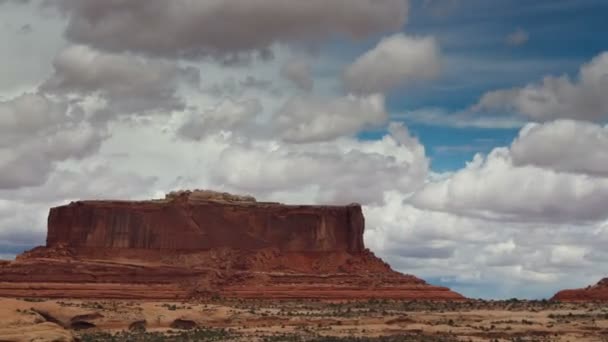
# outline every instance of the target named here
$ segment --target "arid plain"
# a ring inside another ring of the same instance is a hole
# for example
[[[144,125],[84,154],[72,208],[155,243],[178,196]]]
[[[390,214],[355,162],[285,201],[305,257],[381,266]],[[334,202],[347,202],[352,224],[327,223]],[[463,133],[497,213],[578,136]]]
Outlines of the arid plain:
[[[210,298],[204,301],[168,302],[99,300],[95,301],[26,299],[0,299],[0,341],[269,341],[495,341],[608,341],[608,306],[596,303],[565,303],[550,301],[480,301],[442,302],[375,300],[352,302],[324,302],[315,300],[283,301],[236,300]]]

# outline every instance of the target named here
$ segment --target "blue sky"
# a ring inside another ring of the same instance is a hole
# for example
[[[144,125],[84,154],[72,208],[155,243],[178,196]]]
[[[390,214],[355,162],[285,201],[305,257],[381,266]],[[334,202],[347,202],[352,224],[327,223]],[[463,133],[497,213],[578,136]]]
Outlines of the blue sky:
[[[440,108],[448,113],[462,110],[476,103],[483,93],[496,89],[522,86],[530,82],[536,82],[546,75],[558,76],[564,74],[576,76],[579,66],[608,47],[608,19],[608,1],[596,0],[543,0],[537,1],[513,0],[499,0],[487,1],[475,0],[447,1],[413,1],[412,12],[404,29],[409,34],[434,35],[440,43],[443,55],[444,73],[438,81],[429,84],[393,90],[387,99],[390,112],[396,113],[423,108]],[[458,169],[471,159],[475,152],[488,152],[492,147],[508,145],[518,132],[518,128],[498,129],[481,129],[437,127],[405,121],[411,130],[427,148],[434,170],[440,172]],[[520,28],[529,34],[529,41],[517,46],[510,46],[505,43],[506,36]],[[448,153],[446,146],[454,146]]]

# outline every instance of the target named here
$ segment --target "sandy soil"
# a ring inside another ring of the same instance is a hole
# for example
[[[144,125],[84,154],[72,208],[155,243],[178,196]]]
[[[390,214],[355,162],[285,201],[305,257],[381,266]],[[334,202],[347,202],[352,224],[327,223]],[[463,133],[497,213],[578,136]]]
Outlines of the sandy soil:
[[[393,336],[397,341],[608,341],[608,304],[513,301],[423,302],[376,300],[361,302],[284,301],[280,302],[243,300],[209,300],[205,302],[181,302],[49,300],[0,298],[0,341],[71,341],[79,338],[85,341],[110,341],[110,335],[119,334],[113,340],[126,341],[168,340],[175,341],[187,340],[272,341],[329,341],[328,337],[336,337],[333,341],[349,341],[355,336],[369,339],[362,341],[394,341],[386,338]],[[175,333],[188,330],[197,335],[181,335],[177,337]]]

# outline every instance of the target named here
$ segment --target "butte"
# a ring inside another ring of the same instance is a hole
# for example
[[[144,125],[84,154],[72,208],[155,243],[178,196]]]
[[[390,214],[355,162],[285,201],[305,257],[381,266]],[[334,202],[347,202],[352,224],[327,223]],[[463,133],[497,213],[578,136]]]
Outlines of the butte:
[[[433,286],[418,278],[396,272],[364,246],[363,236],[365,223],[360,205],[333,206],[289,205],[267,202],[257,202],[254,198],[210,191],[196,190],[170,193],[163,200],[133,201],[104,200],[75,202],[50,209],[46,245],[23,253],[14,260],[0,262],[0,296],[15,297],[137,299],[162,300],[175,299],[184,300],[216,296],[227,298],[294,299],[307,298],[338,300],[381,298],[387,299],[464,300],[463,296],[444,287]]]

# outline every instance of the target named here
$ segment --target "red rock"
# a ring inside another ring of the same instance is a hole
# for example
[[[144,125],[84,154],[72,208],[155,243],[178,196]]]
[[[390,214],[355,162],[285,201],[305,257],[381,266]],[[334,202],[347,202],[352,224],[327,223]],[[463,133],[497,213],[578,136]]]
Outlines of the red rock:
[[[257,202],[252,198],[205,191],[171,193],[165,200],[141,201],[82,201],[51,209],[49,214],[47,244],[24,253],[11,263],[0,264],[0,296],[159,299],[181,299],[213,295],[249,298],[306,298],[351,299],[381,298],[459,300],[465,298],[443,287],[430,286],[418,278],[396,272],[365,248],[363,241],[364,221],[360,205],[336,206],[310,206]]]
[[[242,250],[254,250],[266,248],[278,248],[283,251],[306,252],[334,252],[339,251],[358,253],[364,250],[362,238],[364,221],[360,205],[338,206],[292,206],[251,202],[252,203],[174,200],[170,201],[127,202],[111,201],[91,201],[77,202],[51,209],[48,221],[47,247],[65,245],[75,248],[116,248],[190,250],[206,250],[216,248],[230,248]]]
[[[604,278],[595,285],[580,289],[572,289],[564,290],[560,291],[553,296],[551,300],[566,301],[608,301],[608,278]]]

